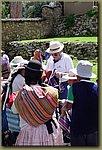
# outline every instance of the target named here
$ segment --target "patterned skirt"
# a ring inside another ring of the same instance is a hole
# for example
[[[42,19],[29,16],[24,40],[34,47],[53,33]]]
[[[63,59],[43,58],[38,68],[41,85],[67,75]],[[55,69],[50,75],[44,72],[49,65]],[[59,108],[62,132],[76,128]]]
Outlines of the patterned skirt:
[[[45,124],[43,124],[37,127],[32,126],[28,126],[22,129],[19,134],[17,138],[15,146],[63,146],[64,144],[63,140],[63,136],[62,131],[57,121],[57,119],[55,122],[57,126],[57,128],[55,128],[54,124],[52,124],[53,132],[52,134],[49,134],[47,128]]]

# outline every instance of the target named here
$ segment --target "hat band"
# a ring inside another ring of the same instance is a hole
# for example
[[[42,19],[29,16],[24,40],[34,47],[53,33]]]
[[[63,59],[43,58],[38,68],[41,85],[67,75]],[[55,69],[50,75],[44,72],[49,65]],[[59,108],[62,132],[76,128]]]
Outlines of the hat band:
[[[44,70],[41,68],[39,69],[41,70],[31,68],[27,66],[25,66],[28,70],[33,71],[35,71],[40,72]]]
[[[50,51],[58,50],[60,47],[54,49],[50,49]]]

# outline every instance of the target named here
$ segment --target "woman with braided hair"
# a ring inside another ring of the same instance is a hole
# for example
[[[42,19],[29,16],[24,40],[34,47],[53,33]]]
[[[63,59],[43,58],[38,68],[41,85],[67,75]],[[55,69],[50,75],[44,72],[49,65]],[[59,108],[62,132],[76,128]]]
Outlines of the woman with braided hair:
[[[49,86],[48,89],[50,90],[46,91],[46,87],[42,86],[41,79],[42,73],[43,71],[42,66],[40,62],[36,60],[30,60],[28,64],[25,68],[25,80],[26,84],[20,92],[19,91],[15,99],[14,103],[12,107],[13,112],[18,113],[19,113],[20,117],[20,127],[21,129],[16,141],[16,146],[56,146],[63,145],[63,138],[62,131],[57,121],[53,116],[54,111],[57,105],[58,95],[58,90],[54,88]],[[53,91],[53,94],[51,94],[51,91]]]

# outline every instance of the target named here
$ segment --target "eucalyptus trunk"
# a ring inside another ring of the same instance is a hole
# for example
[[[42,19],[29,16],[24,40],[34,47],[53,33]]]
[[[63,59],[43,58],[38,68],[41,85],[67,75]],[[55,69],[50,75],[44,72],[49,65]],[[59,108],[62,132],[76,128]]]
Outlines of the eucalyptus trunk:
[[[10,5],[10,14],[11,18],[22,18],[22,2],[11,2]]]

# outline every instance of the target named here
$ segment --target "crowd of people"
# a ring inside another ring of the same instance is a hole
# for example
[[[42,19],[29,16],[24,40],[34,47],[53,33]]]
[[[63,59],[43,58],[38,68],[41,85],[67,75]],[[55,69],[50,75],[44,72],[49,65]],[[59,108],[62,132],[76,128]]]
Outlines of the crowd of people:
[[[97,78],[97,76],[92,73],[92,64],[87,60],[80,60],[75,69],[74,66],[73,61],[69,55],[63,52],[64,44],[58,41],[51,41],[48,45],[47,49],[44,52],[38,49],[34,50],[34,55],[28,60],[23,59],[22,56],[15,56],[13,60],[9,63],[9,58],[4,51],[1,51],[2,57],[2,67],[1,88],[2,110],[2,146],[66,146],[98,146],[98,84],[93,82],[90,78]],[[65,128],[69,130],[68,134]],[[70,120],[68,123],[68,118]]]

